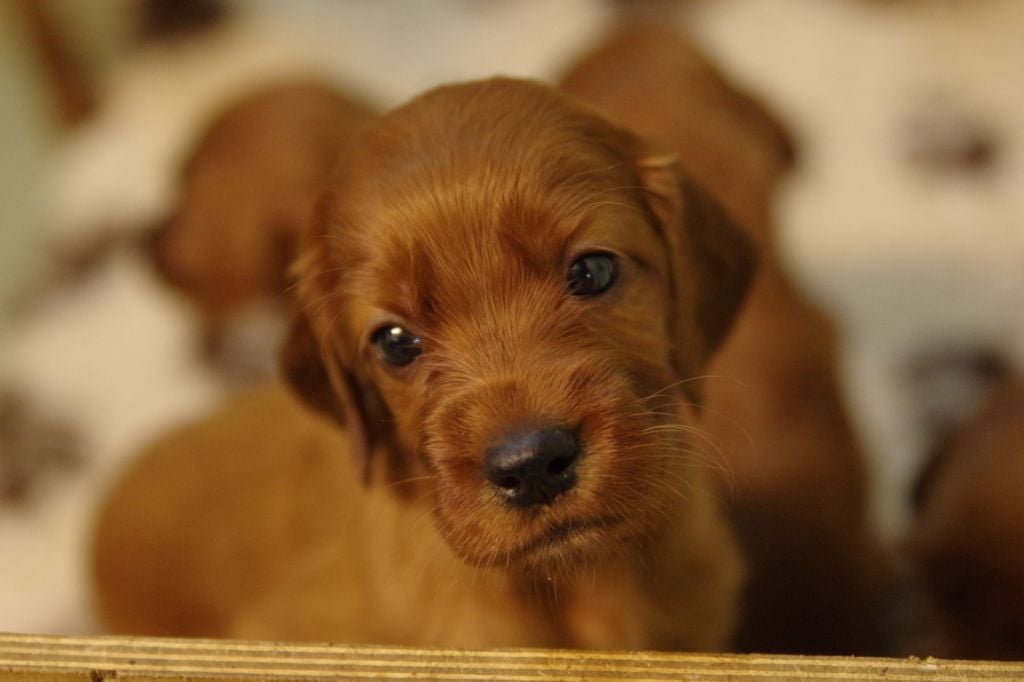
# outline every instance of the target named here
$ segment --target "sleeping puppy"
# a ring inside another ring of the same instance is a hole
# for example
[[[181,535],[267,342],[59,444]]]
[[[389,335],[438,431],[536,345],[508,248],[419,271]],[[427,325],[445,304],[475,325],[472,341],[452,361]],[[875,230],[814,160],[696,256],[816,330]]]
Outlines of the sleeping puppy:
[[[300,310],[283,353],[284,372],[306,402],[343,427],[344,436],[272,387],[159,444],[115,491],[100,521],[93,560],[101,610],[111,631],[458,646],[546,646],[715,650],[728,645],[742,574],[737,548],[708,487],[709,448],[695,422],[702,374],[740,306],[754,266],[751,245],[701,189],[683,177],[670,157],[652,156],[637,137],[562,95],[532,82],[497,79],[435,89],[379,120],[346,156],[306,233],[295,271]],[[348,453],[359,473],[340,463]]]
[[[685,170],[708,190],[760,246],[761,262],[749,296],[729,338],[708,369],[706,416],[701,424],[721,451],[721,493],[731,508],[751,570],[737,647],[742,650],[805,653],[879,653],[879,604],[884,573],[879,554],[865,526],[865,480],[861,453],[837,392],[833,328],[796,288],[777,255],[771,212],[774,194],[796,157],[788,132],[760,102],[730,83],[686,36],[667,27],[671,16],[655,24],[648,15],[642,20],[621,23],[570,69],[562,79],[563,89],[598,106],[616,121],[676,151]]]

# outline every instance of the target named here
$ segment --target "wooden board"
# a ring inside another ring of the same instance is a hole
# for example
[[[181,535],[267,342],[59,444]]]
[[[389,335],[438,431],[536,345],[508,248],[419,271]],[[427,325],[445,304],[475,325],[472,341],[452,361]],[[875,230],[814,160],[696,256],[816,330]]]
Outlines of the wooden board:
[[[559,680],[716,680],[724,682],[751,680],[899,680],[903,681],[1024,680],[1024,663],[942,661],[933,659],[867,659],[847,657],[801,657],[749,655],[719,655],[522,650],[463,651],[333,645],[308,645],[177,639],[0,635],[0,682],[98,682],[115,679],[166,680],[401,679],[554,681]]]

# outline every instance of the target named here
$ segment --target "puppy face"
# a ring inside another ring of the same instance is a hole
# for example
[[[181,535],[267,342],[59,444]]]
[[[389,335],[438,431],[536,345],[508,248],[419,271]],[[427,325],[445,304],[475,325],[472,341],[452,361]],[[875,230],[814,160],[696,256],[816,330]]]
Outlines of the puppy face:
[[[681,507],[702,445],[690,435],[697,374],[736,311],[751,270],[750,253],[739,234],[701,193],[685,186],[670,163],[646,158],[637,139],[544,87],[519,81],[495,80],[437,89],[387,116],[353,151],[324,200],[296,270],[305,311],[283,356],[287,372],[306,399],[345,422],[359,452],[382,456],[405,475],[426,475],[438,525],[454,551],[470,563],[553,568],[636,546],[655,531],[671,505]]]

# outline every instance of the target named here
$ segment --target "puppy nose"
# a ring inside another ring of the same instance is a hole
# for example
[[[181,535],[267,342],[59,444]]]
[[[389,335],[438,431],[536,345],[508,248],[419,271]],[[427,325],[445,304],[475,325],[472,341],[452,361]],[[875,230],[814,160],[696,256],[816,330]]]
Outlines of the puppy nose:
[[[523,508],[548,504],[561,494],[571,489],[576,483],[575,467],[579,456],[579,442],[575,432],[566,428],[557,427],[515,434],[486,451],[484,470],[487,478],[511,505]]]

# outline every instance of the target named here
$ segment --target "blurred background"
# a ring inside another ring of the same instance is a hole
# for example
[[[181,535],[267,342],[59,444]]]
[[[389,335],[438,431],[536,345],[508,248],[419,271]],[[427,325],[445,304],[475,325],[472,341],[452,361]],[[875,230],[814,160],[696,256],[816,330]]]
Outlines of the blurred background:
[[[872,528],[896,552],[916,522],[914,496],[944,439],[972,420],[993,385],[1024,368],[1024,31],[1024,4],[1016,0],[684,0],[675,3],[586,0],[316,0],[221,2],[133,0],[4,0],[0,10],[0,451],[0,630],[92,632],[82,557],[90,516],[105,486],[142,443],[174,423],[204,411],[241,382],[271,373],[265,350],[276,333],[273,320],[254,312],[237,335],[211,341],[209,311],[191,304],[163,282],[148,256],[149,236],[178,209],[183,164],[215,115],[244,94],[287,78],[317,76],[375,110],[385,110],[436,84],[499,74],[553,80],[613,22],[656,14],[690,35],[730,80],[772,109],[794,138],[798,162],[774,206],[779,257],[807,295],[824,309],[839,329],[842,391],[870,463]],[[196,358],[213,344],[231,360],[215,372]]]

